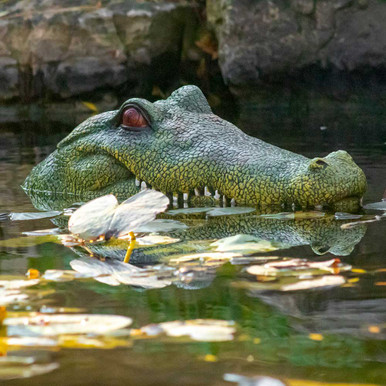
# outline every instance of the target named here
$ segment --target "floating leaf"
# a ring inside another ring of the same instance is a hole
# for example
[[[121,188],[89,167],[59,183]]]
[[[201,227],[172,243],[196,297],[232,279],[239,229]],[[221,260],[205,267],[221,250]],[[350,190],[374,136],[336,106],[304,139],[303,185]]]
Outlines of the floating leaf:
[[[257,210],[255,208],[247,207],[230,207],[228,208],[215,208],[211,210],[207,213],[207,215],[213,217],[222,216],[235,215],[244,214],[254,212]]]
[[[336,212],[334,216],[336,220],[352,220],[359,219],[364,216],[360,215],[357,215],[349,213],[341,212]]]
[[[180,239],[174,238],[168,236],[154,235],[148,235],[138,238],[136,238],[136,246],[141,247],[146,246],[157,245],[161,245],[172,244],[180,241]]]
[[[281,289],[283,291],[293,291],[311,289],[318,288],[335,286],[339,286],[345,283],[345,280],[343,276],[324,276],[324,277],[312,280],[303,280],[296,283],[282,286]]]
[[[117,199],[112,195],[104,196],[91,201],[82,206],[73,213],[69,221],[69,228],[70,232],[84,240],[95,240],[107,234],[111,237],[117,237],[122,236],[132,231],[137,231],[140,226],[154,220],[155,216],[166,209],[169,203],[168,198],[160,192],[152,190],[144,190],[119,205]]]
[[[171,232],[173,231],[187,229],[188,227],[187,225],[182,222],[174,220],[164,219],[157,219],[144,224],[139,226],[136,230],[136,232]]]
[[[86,278],[90,277],[92,276],[86,274],[77,272],[72,270],[46,270],[43,276],[44,279],[46,280],[58,282],[62,282],[71,281],[75,279]]]
[[[22,378],[28,378],[50,372],[59,368],[59,364],[55,362],[51,363],[37,364],[34,357],[11,356],[9,355],[4,357],[0,357],[0,380],[8,380]]]
[[[15,289],[10,289],[0,288],[0,305],[3,306],[14,303],[19,303],[24,301],[29,298],[27,294],[22,294],[19,290]]]
[[[228,341],[233,340],[233,336],[236,331],[233,321],[205,319],[195,319],[197,320],[175,321],[167,322],[154,325],[149,325],[141,328],[141,331],[148,336],[154,336],[163,333],[173,337],[190,336],[191,339],[199,341],[215,342],[216,341]]]
[[[279,243],[273,243],[269,241],[263,240],[251,235],[240,234],[238,235],[232,236],[217,240],[218,241],[213,242],[210,246],[215,248],[215,251],[220,252],[233,252],[237,253],[250,254],[260,252],[268,252],[276,250],[285,247],[285,246]]]
[[[307,274],[312,275],[323,274],[327,271],[335,274],[339,272],[351,270],[351,266],[347,264],[343,264],[338,257],[330,260],[322,262],[312,262],[302,259],[289,259],[267,263],[263,265],[254,265],[247,268],[247,272],[256,276],[298,276]]]
[[[213,207],[199,207],[195,208],[193,207],[191,208],[187,208],[173,209],[168,211],[167,213],[170,215],[191,214],[203,213],[213,210]]]
[[[265,376],[258,376],[250,377],[237,374],[227,373],[224,376],[224,380],[229,382],[238,383],[239,386],[286,386],[286,384],[279,380],[271,377]]]
[[[132,319],[128,317],[115,315],[81,314],[36,314],[34,313],[29,316],[16,317],[6,318],[2,324],[8,326],[8,334],[12,336],[29,336],[34,335],[49,336],[53,336],[65,334],[104,334],[108,332],[126,327],[132,323]]]
[[[28,279],[21,277],[5,276],[1,276],[0,283],[0,287],[2,287],[6,289],[17,289],[26,287],[33,286],[39,283],[41,281],[38,279]]]
[[[370,203],[363,206],[364,209],[375,210],[377,210],[386,211],[386,201],[384,200],[379,202],[374,203]]]
[[[36,220],[55,217],[61,214],[63,212],[57,211],[48,211],[46,212],[37,212],[17,213],[11,213],[9,218],[13,221],[35,220]]]
[[[87,274],[93,277],[97,280],[106,284],[116,286],[122,284],[138,286],[145,288],[162,288],[171,284],[171,280],[159,280],[155,272],[150,272],[145,269],[137,267],[133,265],[113,260],[102,262],[96,259],[82,258],[70,262],[71,267],[76,271],[83,274]]]
[[[23,235],[30,236],[40,236],[55,235],[59,234],[60,229],[58,228],[50,228],[52,229],[38,230],[34,231],[22,232]]]
[[[205,262],[216,261],[218,262],[223,261],[228,261],[233,258],[243,256],[239,253],[229,252],[228,253],[224,252],[205,252],[201,253],[191,254],[177,256],[169,260],[169,264],[179,264],[197,260]]]

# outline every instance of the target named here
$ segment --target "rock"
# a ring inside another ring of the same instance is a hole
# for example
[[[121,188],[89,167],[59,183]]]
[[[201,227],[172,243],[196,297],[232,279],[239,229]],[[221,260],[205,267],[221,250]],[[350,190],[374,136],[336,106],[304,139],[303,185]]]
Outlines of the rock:
[[[64,2],[57,0],[23,0],[4,3],[0,16],[0,100],[19,98],[27,102],[37,99],[59,99],[108,90],[122,91],[128,94],[143,93],[144,88],[152,88],[154,80],[167,83],[176,77],[181,58],[181,46],[187,25],[191,26],[191,19],[196,20],[195,6],[184,2],[166,1],[148,2],[124,1],[115,0],[106,3],[75,0]]]
[[[235,89],[267,82],[283,82],[289,77],[307,73],[310,68],[322,71],[351,73],[356,72],[366,74],[365,70],[386,71],[386,3],[376,0],[341,0],[337,1],[321,0],[297,0],[289,2],[282,0],[259,1],[249,0],[207,0],[208,21],[215,32],[219,43],[219,61],[224,80]]]

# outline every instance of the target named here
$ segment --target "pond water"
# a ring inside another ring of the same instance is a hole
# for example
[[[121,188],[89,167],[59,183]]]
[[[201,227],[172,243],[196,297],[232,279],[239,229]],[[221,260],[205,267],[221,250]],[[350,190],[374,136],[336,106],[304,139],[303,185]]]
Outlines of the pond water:
[[[0,362],[0,379],[10,378],[10,385],[25,384],[28,375],[28,385],[81,385],[85,384],[134,385],[250,385],[248,377],[269,376],[289,385],[337,384],[385,384],[386,279],[385,248],[386,223],[385,219],[342,229],[342,225],[359,219],[336,220],[332,214],[276,218],[255,212],[225,215],[208,210],[196,213],[167,213],[162,216],[173,229],[158,234],[181,240],[175,243],[135,249],[131,261],[144,269],[145,285],[110,285],[89,277],[65,281],[46,280],[21,291],[28,299],[11,301],[0,313],[15,317],[38,311],[41,316],[62,313],[122,315],[133,319],[131,326],[104,334],[92,330],[87,336],[68,334],[44,343],[40,332],[24,334],[4,325],[0,331],[0,352],[3,357],[33,358],[34,363]],[[65,116],[47,118],[44,114],[34,114],[33,119],[6,117],[4,108],[0,130],[0,278],[25,275],[29,269],[38,270],[42,276],[46,270],[72,270],[73,261],[90,262],[93,269],[101,269],[89,255],[90,250],[98,257],[107,257],[105,262],[113,271],[122,269],[110,257],[123,258],[126,247],[120,245],[79,247],[71,248],[61,244],[52,234],[47,237],[22,236],[23,232],[56,228],[64,225],[67,218],[13,221],[5,214],[12,212],[37,212],[20,186],[32,167],[47,156],[82,117],[66,112]],[[372,105],[317,102],[308,106],[258,105],[251,102],[242,104],[235,122],[243,130],[268,142],[311,157],[324,155],[338,149],[347,149],[366,174],[369,186],[364,203],[381,201],[386,187],[386,109]],[[171,321],[190,321],[187,327],[194,328],[197,319],[229,321],[220,326],[208,324],[193,338],[162,332],[162,326],[151,326],[149,334],[141,327]],[[299,261],[293,261],[284,271],[273,263],[298,258],[311,262],[327,262],[322,269],[309,267],[298,276]],[[314,288],[289,287],[302,282],[327,279],[330,284]],[[247,267],[272,263],[273,274],[248,272]],[[249,234],[250,239],[222,240],[220,247],[212,245],[216,240],[239,234]],[[17,337],[36,337],[36,341],[14,343],[8,338],[13,335]],[[372,220],[375,212],[366,211],[360,220]],[[201,258],[185,256],[202,253]]]

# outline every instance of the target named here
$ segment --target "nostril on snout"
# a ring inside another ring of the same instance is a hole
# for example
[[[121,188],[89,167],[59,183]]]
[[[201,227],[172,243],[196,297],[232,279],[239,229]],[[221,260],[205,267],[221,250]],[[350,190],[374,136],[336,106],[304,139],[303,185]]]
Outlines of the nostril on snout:
[[[328,166],[328,162],[321,158],[315,158],[311,160],[309,167],[311,169],[320,169],[324,168]]]

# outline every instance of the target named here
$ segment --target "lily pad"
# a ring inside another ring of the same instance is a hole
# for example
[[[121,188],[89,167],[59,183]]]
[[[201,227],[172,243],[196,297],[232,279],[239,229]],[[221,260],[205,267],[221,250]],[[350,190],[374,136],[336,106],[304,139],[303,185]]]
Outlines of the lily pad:
[[[311,280],[302,280],[296,283],[285,285],[281,287],[281,291],[294,291],[312,289],[317,288],[321,288],[337,286],[343,285],[345,282],[345,278],[342,276],[337,276],[327,275],[320,278],[315,279]]]
[[[10,356],[0,357],[0,380],[7,380],[23,378],[28,378],[50,372],[59,368],[59,364],[55,362],[51,363],[44,363],[40,364],[36,362],[34,357],[15,356],[9,355]]]
[[[384,200],[379,202],[366,204],[363,208],[366,209],[377,210],[386,211],[386,200]]]
[[[249,213],[257,211],[255,210],[257,209],[250,207],[230,207],[228,208],[215,208],[211,210],[207,213],[207,215],[212,217],[223,216],[236,215]]]
[[[157,272],[149,272],[148,270],[134,266],[134,265],[113,260],[102,262],[96,259],[82,258],[70,262],[71,267],[76,271],[84,275],[90,275],[96,280],[112,286],[116,286],[122,284],[142,287],[145,288],[162,288],[171,284],[171,280],[166,280],[158,279]]]
[[[157,214],[165,210],[169,203],[168,198],[160,192],[152,190],[145,190],[128,199],[119,205],[115,196],[111,195],[104,196],[91,201],[85,204],[75,211],[70,218],[68,227],[71,233],[79,237],[84,240],[95,240],[102,236],[107,235],[117,237],[124,235],[132,231],[137,231],[143,225],[153,220]]]
[[[301,276],[306,274],[311,275],[324,275],[326,271],[336,274],[340,272],[351,270],[351,265],[343,263],[337,258],[322,262],[312,262],[302,259],[289,259],[271,262],[261,265],[254,265],[247,268],[247,272],[252,275],[259,276],[273,276],[277,277],[282,276]]]
[[[138,232],[171,232],[177,230],[181,230],[186,229],[189,227],[184,223],[179,221],[167,219],[157,219],[141,225],[135,230]]]
[[[251,235],[240,234],[238,235],[232,236],[217,240],[210,245],[212,247],[218,252],[231,252],[247,254],[266,252],[274,251],[281,248],[287,247],[278,243],[274,243],[269,241],[263,240]]]
[[[213,210],[213,207],[198,207],[196,208],[189,208],[173,209],[168,211],[167,213],[170,215],[190,214],[204,213]]]
[[[126,327],[132,323],[132,319],[128,317],[115,315],[81,314],[36,314],[34,313],[28,316],[6,318],[2,323],[8,327],[8,335],[13,336],[34,336],[38,335],[45,336],[55,336],[65,334],[93,334],[100,335],[108,332]]]
[[[188,336],[193,340],[209,342],[216,342],[233,340],[236,330],[233,321],[206,319],[195,319],[197,320],[178,321],[174,321],[162,323],[155,325],[142,326],[141,331],[147,335],[152,336],[158,335],[164,333],[169,336],[175,337]]]
[[[48,211],[46,212],[36,212],[16,213],[11,213],[9,217],[13,221],[35,220],[36,220],[55,217],[63,213],[60,211]]]

